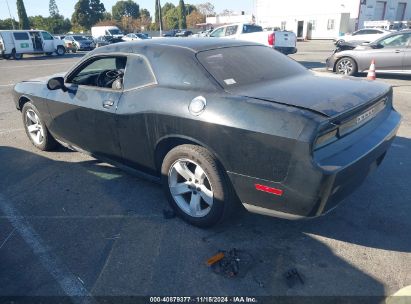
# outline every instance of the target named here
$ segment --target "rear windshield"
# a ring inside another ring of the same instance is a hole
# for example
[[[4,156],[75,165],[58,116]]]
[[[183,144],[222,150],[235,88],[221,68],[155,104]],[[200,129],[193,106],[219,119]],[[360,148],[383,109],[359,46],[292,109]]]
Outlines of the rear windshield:
[[[242,46],[240,47],[233,47],[204,51],[197,54],[197,58],[208,71],[220,84],[224,89],[235,87],[243,86],[261,82],[284,78],[302,73],[306,73],[306,69],[301,65],[293,60],[268,47],[262,46]]]
[[[87,38],[83,36],[73,36],[73,38],[77,41],[82,41],[87,40]]]
[[[243,25],[243,33],[249,33],[258,32],[262,32],[263,30],[264,29],[260,26],[254,25]]]

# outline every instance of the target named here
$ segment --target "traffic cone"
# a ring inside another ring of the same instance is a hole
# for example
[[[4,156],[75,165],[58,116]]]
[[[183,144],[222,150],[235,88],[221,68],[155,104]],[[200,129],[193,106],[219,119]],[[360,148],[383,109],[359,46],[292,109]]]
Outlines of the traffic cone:
[[[368,71],[367,78],[369,80],[375,80],[376,78],[375,65],[375,61],[376,60],[372,59],[370,67]]]

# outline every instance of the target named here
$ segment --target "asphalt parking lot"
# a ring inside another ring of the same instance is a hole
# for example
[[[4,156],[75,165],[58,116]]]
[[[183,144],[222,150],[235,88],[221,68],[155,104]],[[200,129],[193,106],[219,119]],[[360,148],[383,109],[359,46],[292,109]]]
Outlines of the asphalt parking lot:
[[[40,152],[31,145],[24,131],[19,112],[15,110],[11,94],[13,84],[23,80],[65,71],[81,58],[81,53],[57,57],[27,57],[20,61],[0,60],[0,296],[38,296],[81,295],[104,296],[156,295],[173,296],[191,295],[314,296],[385,296],[411,284],[411,169],[411,77],[378,76],[379,80],[394,85],[394,105],[404,118],[396,140],[380,168],[372,174],[358,190],[327,216],[312,220],[300,221],[287,221],[243,212],[226,224],[212,229],[204,230],[193,227],[176,218],[166,219],[162,212],[169,209],[161,188],[157,185],[133,176],[85,155],[61,148],[55,152]],[[231,278],[214,273],[206,264],[206,260],[220,250],[228,250],[234,247],[247,255],[247,263],[240,266],[239,276]],[[330,41],[299,42],[299,52],[292,57],[309,68],[321,69],[332,48]],[[290,287],[283,273],[295,267],[304,280]]]

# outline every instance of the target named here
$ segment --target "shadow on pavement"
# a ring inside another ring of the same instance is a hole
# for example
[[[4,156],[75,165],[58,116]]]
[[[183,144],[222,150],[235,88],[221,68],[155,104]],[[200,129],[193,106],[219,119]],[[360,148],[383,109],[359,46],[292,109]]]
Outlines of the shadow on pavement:
[[[313,61],[304,61],[298,60],[298,62],[308,69],[319,68],[324,68],[324,70],[326,66],[325,63],[321,62]]]
[[[169,208],[159,185],[133,177],[115,168],[95,160],[73,163],[64,161],[70,152],[61,148],[58,161],[47,158],[47,153],[38,154],[10,147],[0,147],[2,182],[0,186],[0,200],[12,209],[0,208],[0,295],[64,295],[59,279],[51,275],[32,242],[27,242],[16,223],[31,227],[49,255],[50,262],[56,261],[67,278],[78,278],[89,292],[94,295],[239,295],[385,295],[384,285],[371,275],[364,272],[336,253],[351,250],[349,256],[358,263],[372,266],[374,262],[364,258],[366,247],[388,250],[411,252],[406,231],[410,231],[410,194],[403,180],[410,178],[410,140],[398,138],[382,166],[338,209],[325,217],[313,220],[293,222],[244,213],[222,226],[207,230],[202,230],[186,224],[179,219],[163,219],[162,211]],[[219,250],[232,248],[244,250],[253,258],[250,269],[240,269],[241,277],[228,278],[215,274],[206,266],[205,261]],[[305,282],[289,288],[283,274],[291,268],[297,268]]]

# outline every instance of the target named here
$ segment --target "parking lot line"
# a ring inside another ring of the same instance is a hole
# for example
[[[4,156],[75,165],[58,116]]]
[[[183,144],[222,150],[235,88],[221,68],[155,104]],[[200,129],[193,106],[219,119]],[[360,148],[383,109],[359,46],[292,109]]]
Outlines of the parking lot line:
[[[13,229],[3,242],[0,246],[0,249],[4,246],[13,234],[15,230],[15,228],[13,228]]]
[[[50,273],[60,286],[65,293],[72,298],[73,303],[83,303],[85,302],[83,297],[87,297],[88,303],[95,303],[89,292],[87,290],[72,273],[68,270],[66,266],[59,261],[57,257],[53,256],[50,249],[46,246],[41,238],[31,226],[24,220],[16,209],[0,194],[0,210],[7,216],[9,221],[37,257],[45,269]]]
[[[14,84],[0,84],[0,87],[3,87],[14,86]]]

